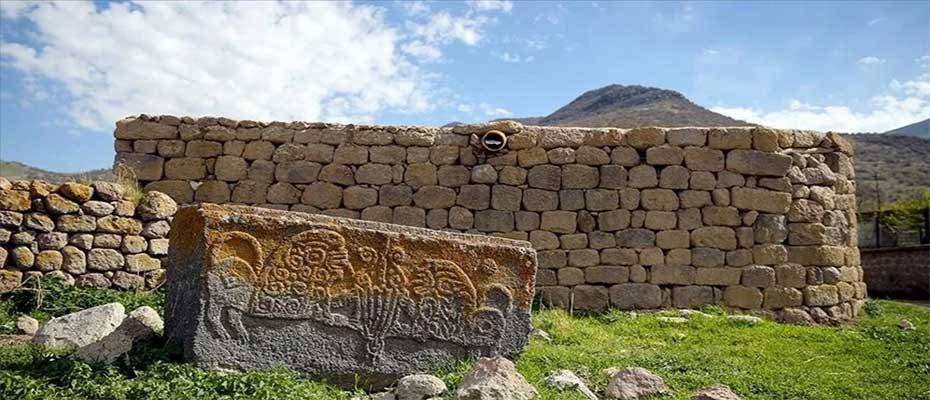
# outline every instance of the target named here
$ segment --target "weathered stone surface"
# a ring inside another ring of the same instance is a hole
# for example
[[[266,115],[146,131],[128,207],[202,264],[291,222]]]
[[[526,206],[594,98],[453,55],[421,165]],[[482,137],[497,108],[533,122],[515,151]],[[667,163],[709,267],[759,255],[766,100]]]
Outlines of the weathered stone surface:
[[[701,389],[695,393],[691,400],[740,400],[740,397],[727,386],[720,384],[707,387]]]
[[[32,342],[47,349],[58,350],[74,350],[91,344],[103,338],[113,332],[123,321],[125,317],[125,308],[117,302],[94,307],[52,319],[45,324],[37,333]]]
[[[397,400],[422,400],[431,398],[440,395],[446,391],[446,386],[442,380],[432,375],[424,374],[415,374],[403,377],[397,382],[397,386],[395,392]]]
[[[792,164],[792,160],[790,156],[780,154],[751,150],[733,150],[728,153],[726,163],[726,168],[732,171],[748,175],[776,176],[777,177],[785,176],[789,168]]]
[[[669,389],[664,383],[662,378],[643,368],[625,368],[625,369],[609,371],[608,384],[606,390],[607,397],[612,399],[631,400],[638,400],[661,395],[669,393]]]
[[[177,204],[169,195],[155,191],[148,191],[143,197],[137,207],[137,211],[142,218],[146,220],[163,219],[170,217],[177,211]]]
[[[167,285],[167,336],[198,366],[245,370],[282,365],[351,386],[357,373],[367,377],[370,386],[378,387],[411,372],[426,370],[471,355],[514,355],[526,342],[536,265],[535,252],[525,243],[484,236],[474,236],[314,215],[234,206],[201,205],[182,208],[173,221]],[[425,313],[426,304],[441,307],[444,318]],[[358,351],[333,352],[334,347]],[[294,347],[308,350],[294,353]]]
[[[502,399],[515,400],[531,400],[537,397],[537,391],[516,370],[512,362],[502,357],[486,358],[482,357],[464,376],[456,393],[456,400],[498,400]]]
[[[735,207],[745,210],[754,210],[767,213],[783,214],[787,213],[792,203],[791,194],[760,189],[748,188],[734,188],[732,191],[732,202]]]
[[[135,343],[149,339],[161,333],[163,326],[163,322],[157,311],[150,307],[144,306],[133,311],[110,333],[96,341],[78,349],[74,355],[78,358],[90,362],[113,362],[120,356],[130,351]]]

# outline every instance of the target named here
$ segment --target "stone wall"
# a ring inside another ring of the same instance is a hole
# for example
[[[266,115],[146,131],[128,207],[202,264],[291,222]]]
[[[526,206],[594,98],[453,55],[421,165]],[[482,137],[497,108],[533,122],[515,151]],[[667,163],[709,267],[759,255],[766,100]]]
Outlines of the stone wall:
[[[433,228],[487,234],[530,241],[539,252],[538,295],[542,301],[579,310],[600,310],[610,306],[626,309],[699,306],[713,303],[794,321],[846,319],[856,314],[866,294],[856,241],[856,220],[851,145],[837,135],[761,128],[592,129],[524,126],[511,121],[441,128],[237,121],[223,118],[153,117],[142,115],[116,123],[116,162],[133,166],[146,188],[166,192],[180,202],[240,203]],[[507,147],[499,153],[487,152],[477,143],[479,136],[493,129],[508,135]]]
[[[178,206],[169,196],[153,191],[134,201],[128,198],[123,187],[112,182],[95,182],[89,185],[72,182],[56,186],[43,181],[10,181],[0,176],[0,289],[0,293],[16,288],[28,277],[57,277],[80,286],[111,287],[129,289],[158,286],[164,279],[163,263],[167,254],[170,220]]]
[[[861,255],[864,272],[864,281],[868,284],[870,292],[874,295],[886,297],[922,300],[930,300],[930,245],[917,245],[919,246],[863,249]]]

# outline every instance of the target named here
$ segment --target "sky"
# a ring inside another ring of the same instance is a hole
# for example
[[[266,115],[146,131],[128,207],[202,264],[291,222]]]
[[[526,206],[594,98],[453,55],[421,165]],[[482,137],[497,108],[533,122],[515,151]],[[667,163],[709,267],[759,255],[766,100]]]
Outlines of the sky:
[[[585,1],[560,2],[486,1],[446,2],[84,2],[41,3],[0,1],[0,159],[18,161],[53,171],[71,172],[112,166],[114,121],[134,114],[211,115],[240,119],[322,121],[440,126],[452,121],[476,122],[499,118],[547,115],[584,92],[610,84],[635,84],[677,90],[699,105],[736,118],[776,127],[848,132],[883,132],[930,117],[930,2],[629,2]]]

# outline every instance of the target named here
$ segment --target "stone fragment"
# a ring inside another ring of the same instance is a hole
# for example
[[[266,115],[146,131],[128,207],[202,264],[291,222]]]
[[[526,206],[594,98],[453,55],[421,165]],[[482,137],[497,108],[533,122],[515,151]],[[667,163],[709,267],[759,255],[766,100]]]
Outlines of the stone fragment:
[[[465,355],[515,355],[526,342],[536,266],[530,243],[314,215],[243,207],[205,204],[183,208],[175,215],[168,265],[166,325],[168,341],[184,350],[187,359],[205,368],[265,369],[270,365],[263,361],[271,359],[296,371],[326,377],[330,382],[352,386],[360,374],[374,389],[390,383],[402,375],[443,366]],[[446,318],[413,318],[420,303],[446,304]],[[299,308],[273,306],[285,300],[322,306]],[[311,338],[320,345],[310,346],[297,358],[292,350]],[[267,324],[294,332],[290,335],[264,334]],[[273,278],[266,280],[251,272],[259,264]],[[378,274],[375,268],[390,268],[390,274]],[[297,275],[274,270],[311,271]],[[332,348],[355,349],[359,351],[331,352]],[[512,212],[484,210],[506,214],[512,223]],[[451,342],[447,332],[460,332]],[[407,293],[422,293],[406,300]],[[501,216],[490,215],[495,224]],[[251,301],[253,295],[261,296],[261,300]],[[467,376],[461,387],[469,387]],[[227,286],[231,279],[237,286]]]
[[[446,386],[442,380],[432,375],[424,374],[416,374],[403,377],[397,383],[395,390],[396,400],[425,400],[433,397],[442,395],[446,390]]]
[[[561,391],[572,390],[576,390],[581,393],[584,397],[590,400],[598,400],[597,396],[588,388],[584,381],[571,371],[569,370],[558,370],[547,377],[545,381],[547,386]]]
[[[719,150],[700,147],[686,147],[684,157],[685,164],[690,171],[710,171],[715,172],[724,170],[725,162],[724,153]]]
[[[502,357],[480,358],[475,366],[466,373],[456,393],[456,399],[465,400],[495,400],[499,399],[522,400],[534,399],[537,395],[536,391],[515,369],[512,362]]]
[[[125,309],[120,303],[110,303],[69,314],[49,320],[36,334],[32,340],[34,344],[50,350],[64,351],[73,350],[89,345],[102,339],[114,331],[123,321],[125,317]]]
[[[670,390],[665,384],[662,378],[643,368],[625,368],[620,370],[612,369],[608,370],[609,377],[606,392],[607,397],[612,399],[631,400],[636,400],[668,394]]]
[[[17,334],[27,335],[32,336],[36,334],[39,328],[39,321],[31,317],[26,315],[22,315],[16,319],[15,326]]]
[[[81,205],[82,210],[87,214],[99,217],[109,215],[115,211],[115,207],[108,202],[100,201],[88,201]]]
[[[130,351],[136,343],[153,338],[162,333],[164,323],[156,310],[147,306],[143,306],[129,313],[113,331],[90,344],[81,347],[76,351],[75,356],[80,359],[89,362],[113,362],[120,356]]]

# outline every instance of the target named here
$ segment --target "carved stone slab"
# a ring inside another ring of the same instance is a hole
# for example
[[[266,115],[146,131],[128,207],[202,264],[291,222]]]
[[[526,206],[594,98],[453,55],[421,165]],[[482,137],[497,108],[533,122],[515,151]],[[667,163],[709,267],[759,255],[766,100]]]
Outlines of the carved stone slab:
[[[415,228],[389,224],[248,207],[205,204],[181,208],[172,223],[167,281],[166,332],[168,339],[183,349],[184,357],[200,367],[237,370],[262,369],[284,366],[342,385],[383,386],[406,374],[425,371],[458,359],[497,355],[514,356],[527,342],[537,256],[528,242]]]

